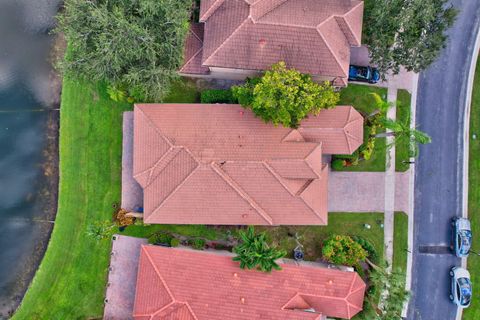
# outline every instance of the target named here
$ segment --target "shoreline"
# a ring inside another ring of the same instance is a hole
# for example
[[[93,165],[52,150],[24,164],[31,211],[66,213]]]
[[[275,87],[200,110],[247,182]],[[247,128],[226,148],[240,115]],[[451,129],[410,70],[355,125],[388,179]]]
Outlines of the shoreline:
[[[11,300],[0,305],[0,319],[8,319],[13,315],[20,305],[42,261],[47,249],[53,229],[57,212],[58,204],[59,168],[59,136],[60,114],[60,103],[62,80],[60,76],[53,66],[55,61],[63,54],[65,46],[65,41],[62,35],[57,35],[52,39],[52,43],[50,51],[49,60],[52,67],[49,79],[50,84],[49,97],[49,107],[42,112],[48,113],[44,128],[44,147],[41,153],[41,160],[38,165],[40,169],[39,176],[40,183],[37,188],[36,196],[37,200],[36,209],[39,213],[32,219],[31,223],[35,224],[36,233],[31,251],[31,254],[27,255],[24,260],[18,263],[21,269],[15,280],[15,286],[10,291]]]

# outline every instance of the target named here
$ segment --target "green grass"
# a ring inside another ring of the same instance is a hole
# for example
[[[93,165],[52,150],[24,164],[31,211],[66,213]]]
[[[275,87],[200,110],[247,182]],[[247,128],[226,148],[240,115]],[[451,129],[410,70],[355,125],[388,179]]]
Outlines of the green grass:
[[[186,79],[187,78],[181,78],[181,79],[173,83],[169,93],[163,100],[164,103],[196,103],[200,102],[200,93],[198,92],[194,82]]]
[[[401,212],[396,212],[394,216],[394,241],[393,264],[393,270],[400,269],[404,273],[406,273],[407,260],[408,240],[408,217],[405,213]]]
[[[404,121],[408,118],[410,114],[411,96],[409,92],[402,89],[397,91],[397,101],[396,118],[400,121]],[[402,161],[409,161],[408,141],[404,140],[396,143],[395,147],[396,157],[396,171],[400,171],[403,172],[409,169],[409,163],[403,163]]]
[[[469,172],[468,210],[472,228],[473,240],[472,249],[478,251],[480,247],[480,216],[480,126],[480,61],[479,59],[476,68],[473,91],[470,118]],[[468,259],[468,268],[470,272],[474,290],[480,290],[480,257],[473,255]],[[476,294],[472,300],[471,306],[463,312],[463,320],[469,320],[480,319],[480,300]],[[476,135],[476,139],[471,138]]]
[[[339,104],[344,105],[352,105],[365,116],[369,114],[375,110],[375,102],[371,94],[372,93],[378,93],[382,98],[386,99],[387,89],[385,88],[361,85],[349,84],[349,86],[341,90],[341,95]],[[380,172],[385,171],[386,153],[386,144],[385,139],[376,139],[373,153],[370,159],[361,161],[355,166],[344,167],[341,171],[369,171]]]
[[[109,260],[110,241],[96,242],[85,235],[86,226],[93,221],[110,219],[112,215],[112,204],[120,201],[120,188],[122,111],[132,108],[128,105],[115,103],[107,97],[104,85],[92,85],[66,78],[63,85],[60,127],[60,177],[58,211],[53,232],[46,254],[20,307],[13,319],[82,319],[101,316],[103,311],[103,300]]]
[[[293,255],[293,250],[296,245],[294,236],[297,232],[301,238],[301,242],[304,246],[305,252],[305,258],[308,260],[314,260],[321,257],[321,247],[323,240],[334,234],[356,236],[364,238],[370,242],[375,248],[379,257],[383,257],[384,251],[383,239],[384,237],[383,228],[379,225],[383,223],[383,213],[344,213],[337,212],[333,213],[329,213],[327,226],[287,226],[263,228],[256,228],[260,230],[267,230],[270,237],[276,245],[287,251],[290,257]],[[366,229],[363,224],[370,224],[372,229]]]

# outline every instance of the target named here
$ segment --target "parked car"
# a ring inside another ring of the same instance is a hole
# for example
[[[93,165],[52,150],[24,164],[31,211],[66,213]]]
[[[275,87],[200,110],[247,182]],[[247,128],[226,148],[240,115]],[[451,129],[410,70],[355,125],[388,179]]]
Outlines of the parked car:
[[[472,235],[470,223],[469,219],[456,217],[452,219],[453,233],[453,240],[454,250],[457,257],[467,257],[469,254],[472,242]]]
[[[377,83],[380,79],[380,74],[376,68],[371,67],[367,66],[368,67],[362,66],[350,65],[349,70],[349,76],[348,80],[351,81],[359,81],[371,83]]]
[[[468,270],[460,267],[453,267],[450,272],[451,280],[451,290],[450,299],[453,303],[462,308],[466,308],[470,305],[471,301],[472,293],[472,287]]]

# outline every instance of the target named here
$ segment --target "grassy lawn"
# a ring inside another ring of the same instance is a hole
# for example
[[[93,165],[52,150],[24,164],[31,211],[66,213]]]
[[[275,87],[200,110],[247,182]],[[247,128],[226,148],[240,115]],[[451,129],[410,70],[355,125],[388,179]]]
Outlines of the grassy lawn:
[[[259,229],[268,230],[268,233],[275,244],[287,251],[291,258],[293,255],[293,250],[296,246],[295,237],[296,232],[301,237],[300,241],[304,246],[306,260],[315,260],[321,256],[321,247],[323,240],[333,234],[357,236],[361,237],[369,241],[375,248],[379,257],[383,257],[383,230],[380,226],[383,222],[383,213],[343,213],[337,212],[335,213],[329,213],[328,222],[328,226],[287,226],[263,228],[256,228]],[[365,228],[363,224],[371,224],[371,229]]]
[[[399,269],[405,273],[406,271],[407,260],[408,240],[408,217],[405,213],[401,212],[396,212],[394,218],[394,241],[393,264],[393,270]]]
[[[200,93],[198,92],[194,82],[185,78],[183,78],[173,83],[172,87],[169,94],[163,99],[163,103],[196,103],[200,102]]]
[[[410,93],[408,91],[401,89],[403,90],[398,90],[397,97],[398,104],[397,102],[396,118],[400,121],[404,121],[408,118],[410,113],[411,97]],[[401,141],[396,144],[395,149],[396,155],[396,171],[404,171],[408,170],[410,164],[401,162],[409,160],[408,151],[408,141]]]
[[[110,219],[112,214],[112,204],[120,201],[121,139],[122,112],[132,107],[128,105],[115,103],[108,98],[102,85],[91,85],[70,79],[64,79],[60,125],[60,179],[58,211],[53,232],[46,254],[20,307],[13,319],[82,319],[101,316],[103,311],[103,301],[110,247],[110,241],[97,242],[85,236],[86,226],[93,221]]]
[[[387,89],[383,88],[363,85],[349,84],[349,86],[341,90],[340,105],[352,105],[360,112],[364,114],[369,114],[375,110],[375,103],[373,98],[370,93],[378,93],[382,98],[386,99]],[[341,171],[374,171],[378,172],[385,171],[386,153],[386,146],[385,139],[376,139],[373,153],[370,159],[361,161],[355,166],[344,167]]]
[[[480,237],[477,236],[480,232],[480,139],[479,141],[480,133],[480,59],[476,67],[476,71],[474,83],[470,117],[469,176],[468,211],[472,226],[473,238],[473,242],[472,249],[478,251],[480,247]],[[476,291],[480,290],[480,256],[471,255],[468,261],[468,268],[471,274],[473,286]],[[480,301],[477,293],[472,300],[471,306],[463,312],[463,320],[469,320],[480,319]],[[471,138],[475,133],[476,139]]]

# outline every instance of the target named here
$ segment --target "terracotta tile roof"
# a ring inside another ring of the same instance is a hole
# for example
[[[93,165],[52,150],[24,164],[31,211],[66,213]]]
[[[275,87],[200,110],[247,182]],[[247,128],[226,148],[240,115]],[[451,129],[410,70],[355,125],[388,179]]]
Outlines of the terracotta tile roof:
[[[301,126],[298,130],[306,141],[323,141],[322,148],[324,154],[352,154],[363,142],[363,119],[362,115],[352,107],[348,106],[338,106],[333,109],[323,110],[316,116],[312,116],[302,121]]]
[[[249,319],[276,320],[280,319],[299,320],[322,320],[324,316],[349,319],[362,310],[365,290],[365,284],[357,273],[325,268],[310,264],[281,263],[282,270],[269,273],[240,269],[238,263],[233,262],[230,255],[220,253],[168,248],[156,246],[143,246],[141,250],[133,316],[137,320],[149,319],[202,320],[240,320]]]
[[[305,73],[333,77],[347,78],[350,56],[350,46],[360,46],[363,15],[363,1],[354,0],[201,0],[200,21],[205,23],[205,30],[202,57],[201,61],[203,66],[253,70],[265,70],[278,61],[285,61],[287,65]],[[336,85],[344,85],[345,81],[336,81]]]
[[[188,32],[184,48],[184,63],[180,70],[179,69],[180,73],[193,74],[209,74],[209,68],[202,65],[204,24],[200,23],[192,23]]]
[[[134,114],[134,156],[133,175],[144,190],[144,219],[146,223],[240,225],[244,224],[263,225],[322,225],[327,223],[327,202],[328,168],[322,164],[322,153],[324,144],[330,149],[347,153],[360,141],[363,133],[362,118],[352,107],[339,107],[327,112],[323,121],[321,115],[309,120],[297,130],[266,124],[240,105],[174,104],[135,105]]]

